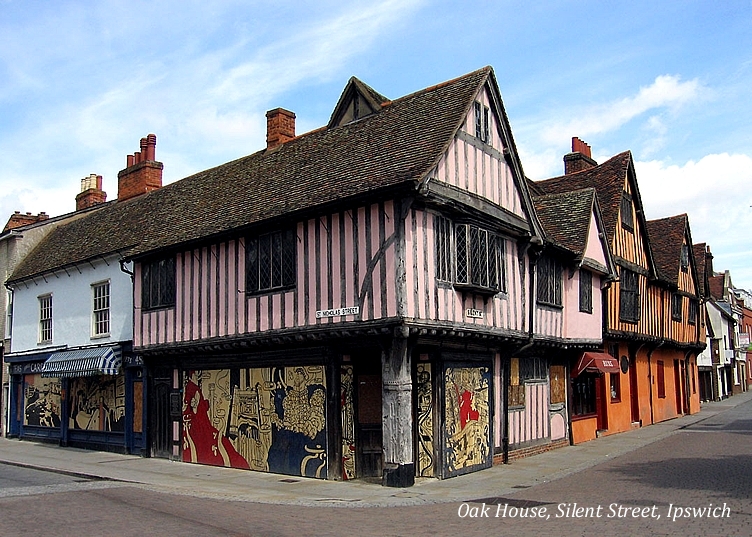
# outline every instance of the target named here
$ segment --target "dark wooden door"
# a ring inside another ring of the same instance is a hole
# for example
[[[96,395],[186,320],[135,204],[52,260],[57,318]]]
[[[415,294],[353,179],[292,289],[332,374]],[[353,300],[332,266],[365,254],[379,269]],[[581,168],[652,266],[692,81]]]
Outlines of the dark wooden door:
[[[597,419],[597,430],[604,430],[608,429],[608,416],[607,416],[609,396],[608,391],[608,384],[605,380],[604,375],[600,375],[596,377],[595,384],[596,405]]]
[[[679,360],[674,360],[674,371],[675,393],[676,406],[677,414],[683,414],[682,389],[681,374]]]
[[[637,378],[636,358],[632,357],[629,363],[630,400],[631,406],[631,421],[634,423],[640,422],[639,398]]]
[[[381,477],[383,472],[382,455],[383,438],[382,425],[382,383],[380,374],[365,374],[357,376],[357,423],[356,438],[357,452],[356,471],[358,477]]]
[[[149,401],[149,424],[150,452],[152,457],[172,458],[172,422],[170,404],[172,389],[172,383],[171,372],[165,368],[156,370],[152,379]]]

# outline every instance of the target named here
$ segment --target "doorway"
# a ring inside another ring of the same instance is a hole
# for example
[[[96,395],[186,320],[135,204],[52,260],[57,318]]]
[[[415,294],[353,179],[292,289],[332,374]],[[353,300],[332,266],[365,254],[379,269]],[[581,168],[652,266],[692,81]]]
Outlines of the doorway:
[[[156,368],[151,379],[149,410],[150,456],[161,458],[172,458],[172,418],[171,414],[172,372],[170,368]]]

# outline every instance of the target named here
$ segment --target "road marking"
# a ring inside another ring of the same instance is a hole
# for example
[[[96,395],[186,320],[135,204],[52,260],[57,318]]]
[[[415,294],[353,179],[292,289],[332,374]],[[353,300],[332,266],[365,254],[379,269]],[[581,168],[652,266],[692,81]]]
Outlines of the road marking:
[[[15,487],[0,489],[0,498],[50,494],[91,490],[96,490],[128,486],[131,484],[112,481],[88,481],[80,483],[56,484],[39,486]]]

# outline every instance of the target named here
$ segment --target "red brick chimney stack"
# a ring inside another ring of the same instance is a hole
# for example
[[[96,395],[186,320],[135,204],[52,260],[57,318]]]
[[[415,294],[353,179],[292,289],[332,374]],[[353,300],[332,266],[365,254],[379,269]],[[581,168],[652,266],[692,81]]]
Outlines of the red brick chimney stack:
[[[272,149],[295,138],[295,122],[296,116],[293,112],[280,108],[266,112],[267,122],[267,150]]]
[[[102,175],[90,174],[88,177],[81,179],[81,191],[76,197],[76,212],[105,202],[107,195],[102,189]]]
[[[150,134],[140,140],[140,151],[127,156],[127,167],[118,173],[118,200],[122,201],[162,187],[163,163],[155,161],[156,135]]]
[[[43,221],[48,219],[50,217],[45,212],[41,212],[36,216],[29,212],[25,214],[21,214],[19,210],[14,212],[9,219],[3,230],[4,233],[9,230]]]
[[[592,159],[591,154],[591,147],[583,141],[577,137],[572,137],[572,152],[564,156],[565,174],[567,175],[589,169],[596,166],[597,162]]]

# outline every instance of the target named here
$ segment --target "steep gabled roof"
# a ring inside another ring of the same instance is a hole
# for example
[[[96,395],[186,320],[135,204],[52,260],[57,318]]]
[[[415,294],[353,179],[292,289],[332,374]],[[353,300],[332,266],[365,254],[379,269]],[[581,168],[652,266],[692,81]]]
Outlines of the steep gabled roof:
[[[682,246],[688,233],[688,218],[686,214],[676,216],[647,221],[647,228],[656,265],[656,271],[660,280],[677,287],[680,268]],[[688,260],[691,264],[693,260]]]
[[[10,280],[19,280],[114,253],[130,258],[241,230],[266,221],[307,211],[342,200],[354,199],[395,188],[414,188],[431,171],[463,122],[477,92],[491,79],[495,86],[492,68],[485,68],[387,103],[379,111],[358,121],[331,128],[323,128],[300,136],[271,150],[263,150],[191,176],[135,198],[114,202],[75,221],[57,228],[19,265]]]
[[[714,275],[709,278],[709,296],[715,300],[719,301],[723,300],[724,296],[724,283],[725,275],[721,274],[722,275]]]
[[[594,167],[578,172],[535,182],[535,189],[541,194],[549,194],[562,193],[592,187],[596,190],[603,217],[604,226],[609,245],[613,245],[616,231],[619,221],[619,212],[625,180],[630,182],[633,201],[637,209],[637,217],[641,224],[642,231],[647,234],[645,217],[637,183],[631,151],[625,151]],[[651,271],[656,270],[649,241],[645,240],[645,245],[648,262]]]

